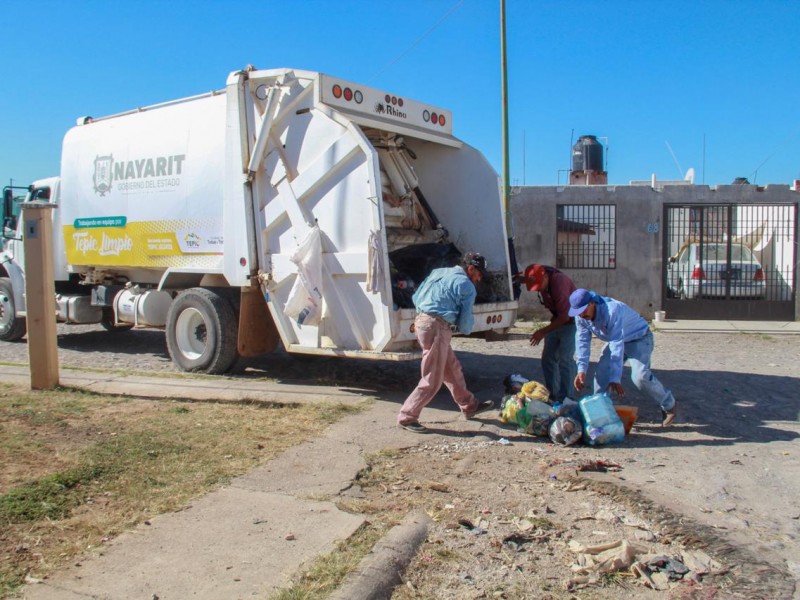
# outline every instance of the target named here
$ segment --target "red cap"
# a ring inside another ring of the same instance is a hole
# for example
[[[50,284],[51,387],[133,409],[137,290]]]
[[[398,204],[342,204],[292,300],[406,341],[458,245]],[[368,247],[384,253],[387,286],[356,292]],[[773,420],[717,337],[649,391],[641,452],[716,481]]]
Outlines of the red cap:
[[[544,281],[546,274],[544,266],[537,264],[532,264],[525,268],[523,281],[529,291],[541,291],[544,287]]]

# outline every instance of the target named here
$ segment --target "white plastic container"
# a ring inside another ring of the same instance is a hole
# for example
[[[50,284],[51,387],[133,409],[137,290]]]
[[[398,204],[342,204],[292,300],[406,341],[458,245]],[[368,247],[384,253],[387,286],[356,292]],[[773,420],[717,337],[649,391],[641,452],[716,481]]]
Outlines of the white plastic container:
[[[624,426],[617,413],[610,397],[604,393],[598,393],[581,399],[579,403],[584,422],[584,442],[590,445],[602,445],[623,442],[625,435]]]

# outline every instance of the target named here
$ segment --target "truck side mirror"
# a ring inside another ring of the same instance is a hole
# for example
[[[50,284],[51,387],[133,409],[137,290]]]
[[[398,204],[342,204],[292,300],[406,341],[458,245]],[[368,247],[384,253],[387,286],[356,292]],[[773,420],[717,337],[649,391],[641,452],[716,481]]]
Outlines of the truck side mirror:
[[[3,215],[6,216],[13,214],[13,193],[12,189],[8,188],[4,188],[3,193]]]
[[[4,238],[7,229],[14,230],[16,229],[16,218],[13,211],[14,203],[13,190],[9,188],[4,188],[3,193],[2,213],[3,229],[2,233]]]

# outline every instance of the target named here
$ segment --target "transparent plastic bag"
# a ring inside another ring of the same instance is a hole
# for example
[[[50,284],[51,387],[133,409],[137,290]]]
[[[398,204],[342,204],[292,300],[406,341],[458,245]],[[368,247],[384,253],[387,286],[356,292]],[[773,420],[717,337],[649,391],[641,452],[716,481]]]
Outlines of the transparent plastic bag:
[[[583,433],[580,421],[570,417],[560,416],[555,419],[550,426],[549,432],[549,436],[552,442],[560,445],[569,446],[574,444],[581,440]]]

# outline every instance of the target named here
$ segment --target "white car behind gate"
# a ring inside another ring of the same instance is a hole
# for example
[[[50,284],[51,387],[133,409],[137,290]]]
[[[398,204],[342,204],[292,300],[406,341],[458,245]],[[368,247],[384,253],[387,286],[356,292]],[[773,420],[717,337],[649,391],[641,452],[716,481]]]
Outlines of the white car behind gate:
[[[759,261],[746,246],[739,244],[731,244],[730,261],[727,260],[728,243],[704,243],[700,257],[700,243],[691,243],[684,247],[677,256],[669,259],[667,276],[668,292],[671,297],[690,299],[701,297],[722,298],[727,297],[729,284],[729,298],[764,298],[766,289],[765,273]]]

